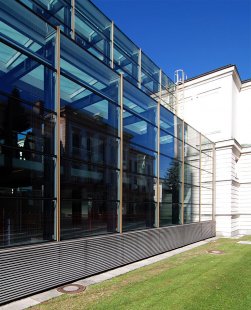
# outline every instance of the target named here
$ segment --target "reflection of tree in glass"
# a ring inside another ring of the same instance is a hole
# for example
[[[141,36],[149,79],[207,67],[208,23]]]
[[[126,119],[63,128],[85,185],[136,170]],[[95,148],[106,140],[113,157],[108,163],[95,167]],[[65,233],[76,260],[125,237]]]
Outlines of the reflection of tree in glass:
[[[179,224],[179,175],[180,167],[179,162],[173,161],[169,169],[167,170],[164,183],[165,181],[166,186],[170,189],[172,198],[172,224]]]

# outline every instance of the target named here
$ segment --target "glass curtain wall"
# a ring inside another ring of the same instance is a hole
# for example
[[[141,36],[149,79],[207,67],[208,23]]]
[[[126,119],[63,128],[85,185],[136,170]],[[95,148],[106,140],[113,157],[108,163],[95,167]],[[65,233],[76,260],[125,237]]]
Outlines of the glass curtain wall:
[[[7,2],[0,0],[1,7],[0,39],[0,248],[4,247],[106,234],[203,221],[212,219],[213,192],[213,143],[176,116],[163,103],[167,96],[172,96],[172,81],[90,2],[66,1],[27,0]],[[80,18],[72,22],[72,12]],[[60,24],[61,34],[54,26]],[[66,12],[71,12],[71,20]],[[57,87],[60,80],[60,93]]]
[[[55,123],[56,119],[55,100],[55,30],[33,14],[13,1],[10,7],[9,2],[1,1],[0,44],[0,184],[0,247],[5,247],[23,244],[55,240],[54,217],[56,203],[55,184],[54,180],[56,155],[55,150]]]
[[[155,192],[157,184],[157,103],[142,92],[137,90],[133,85],[125,81],[123,92],[123,157],[123,208],[122,212],[123,218],[123,231],[156,227],[156,221],[155,217],[156,209],[156,196]]]
[[[185,122],[184,127],[184,223],[199,222],[200,206],[200,133],[187,124]]]
[[[60,107],[61,115],[61,202],[61,239],[73,238],[114,232],[118,231],[117,217],[119,205],[119,170],[120,166],[119,159],[120,144],[119,129],[120,109],[118,100],[119,96],[119,77],[111,70],[101,66],[99,62],[86,52],[65,37],[61,35],[61,76],[60,80],[61,90],[61,103]]]
[[[160,179],[160,194],[159,201],[160,203],[159,208],[160,226],[163,226],[182,223],[182,172],[183,144],[182,140],[183,134],[183,121],[162,106],[160,106],[160,139],[159,137],[160,149],[159,163],[160,169],[159,173]]]
[[[55,26],[60,26],[62,32],[94,56],[113,69],[118,73],[123,73],[125,79],[139,88],[158,102],[158,97],[156,93],[159,89],[159,82],[163,92],[162,104],[172,111],[175,110],[176,95],[175,94],[175,85],[172,80],[163,73],[160,74],[161,70],[158,66],[109,19],[89,0],[17,0],[40,16]],[[160,82],[160,75],[162,76]]]
[[[202,221],[211,220],[212,218],[213,195],[213,160],[213,143],[208,139],[205,136],[201,135],[201,219]]]

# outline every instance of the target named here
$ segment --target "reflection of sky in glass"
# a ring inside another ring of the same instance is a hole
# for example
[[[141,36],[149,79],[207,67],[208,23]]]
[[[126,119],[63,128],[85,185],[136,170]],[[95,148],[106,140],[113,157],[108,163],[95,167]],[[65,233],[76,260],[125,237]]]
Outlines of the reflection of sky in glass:
[[[107,120],[108,120],[108,104],[106,100],[102,100],[83,109],[85,110],[93,114],[93,115],[101,117]]]
[[[139,121],[134,123],[133,123],[129,125],[124,126],[124,128],[128,129],[128,130],[140,135],[147,133],[147,123],[144,121]]]

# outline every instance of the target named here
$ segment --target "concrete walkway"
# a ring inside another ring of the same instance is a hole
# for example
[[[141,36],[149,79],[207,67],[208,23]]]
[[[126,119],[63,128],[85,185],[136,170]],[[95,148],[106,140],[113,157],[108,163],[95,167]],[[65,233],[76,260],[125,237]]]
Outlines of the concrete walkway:
[[[72,283],[74,284],[78,284],[86,286],[102,282],[120,275],[127,273],[131,271],[154,263],[184,252],[216,240],[217,236],[216,238],[212,238],[202,241],[177,249],[158,255],[121,267],[112,270],[93,276]],[[5,305],[1,307],[0,306],[0,310],[18,310],[25,309],[29,307],[37,305],[43,302],[56,297],[57,297],[63,294],[59,292],[58,293],[57,289],[51,289],[51,290],[22,299]]]

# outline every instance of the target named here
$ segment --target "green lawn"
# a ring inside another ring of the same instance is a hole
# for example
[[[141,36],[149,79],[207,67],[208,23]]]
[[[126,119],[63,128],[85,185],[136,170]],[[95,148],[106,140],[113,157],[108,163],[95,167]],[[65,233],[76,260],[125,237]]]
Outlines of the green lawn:
[[[203,309],[218,309],[222,310],[229,309],[233,310],[238,309],[244,310],[251,309],[251,245],[236,244],[240,240],[251,240],[251,236],[240,239],[221,239],[154,264],[139,269],[96,285],[90,286],[83,293],[72,295],[63,295],[32,308],[33,309],[105,309],[114,309],[118,310],[125,309],[184,309],[188,310]],[[221,250],[226,253],[220,255],[208,254],[207,250]]]

